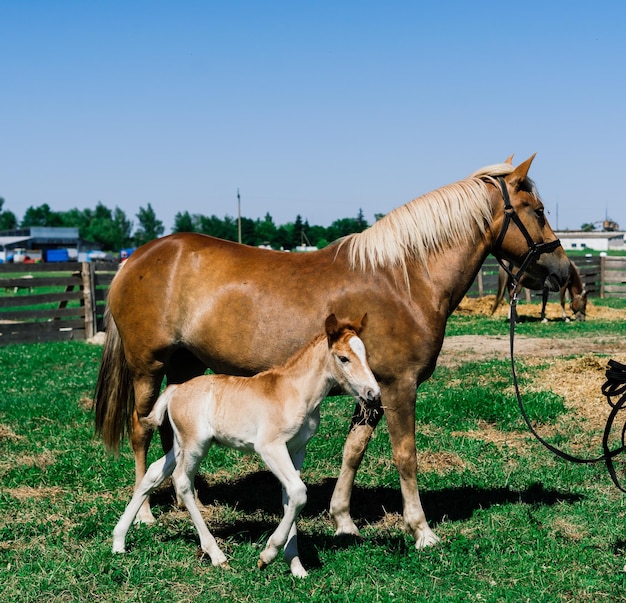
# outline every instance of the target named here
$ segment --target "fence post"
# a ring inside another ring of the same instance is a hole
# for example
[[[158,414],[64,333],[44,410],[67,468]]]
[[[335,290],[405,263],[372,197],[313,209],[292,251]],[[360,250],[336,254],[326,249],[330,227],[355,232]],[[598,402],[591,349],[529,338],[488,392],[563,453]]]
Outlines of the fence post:
[[[600,259],[600,298],[605,298],[605,292],[606,270],[606,256],[601,256]]]
[[[95,268],[94,264],[90,262],[82,262],[81,274],[82,278],[84,306],[85,314],[85,335],[86,339],[92,338],[96,333],[97,318],[96,315],[95,280],[94,272]]]

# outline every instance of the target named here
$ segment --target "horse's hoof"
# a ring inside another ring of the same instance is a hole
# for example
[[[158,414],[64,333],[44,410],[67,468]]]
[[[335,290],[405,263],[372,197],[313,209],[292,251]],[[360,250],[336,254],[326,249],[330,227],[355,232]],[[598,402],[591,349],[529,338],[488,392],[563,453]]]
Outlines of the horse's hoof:
[[[267,567],[268,564],[264,562],[260,557],[257,563],[257,565],[258,569],[263,570]]]

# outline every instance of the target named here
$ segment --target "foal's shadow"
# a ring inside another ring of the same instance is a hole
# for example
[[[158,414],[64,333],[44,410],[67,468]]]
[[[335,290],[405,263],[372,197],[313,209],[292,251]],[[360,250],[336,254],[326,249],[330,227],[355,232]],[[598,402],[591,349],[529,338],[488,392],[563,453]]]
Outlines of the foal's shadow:
[[[209,526],[214,535],[231,540],[259,541],[267,537],[276,527],[278,519],[283,513],[279,483],[270,471],[261,470],[231,482],[209,484],[203,476],[197,476],[195,484],[200,501],[206,505],[226,505],[248,515],[263,513],[263,518],[237,521],[230,525]],[[581,495],[573,494],[545,488],[542,484],[536,483],[521,491],[501,487],[489,488],[463,487],[421,492],[421,498],[424,510],[432,527],[443,521],[460,521],[470,518],[476,510],[509,503],[519,503],[548,506],[561,502],[573,503],[582,499]],[[402,500],[399,488],[380,486],[375,487],[355,486],[351,497],[351,513],[357,523],[373,524],[383,520],[387,514],[402,514]],[[315,567],[321,565],[315,550],[347,548],[357,545],[360,539],[352,537],[337,538],[322,534],[311,536],[302,533],[299,537],[301,557],[306,567]],[[305,519],[326,514],[337,479],[328,478],[319,483],[307,485],[308,501],[301,514]],[[368,539],[385,547],[392,552],[406,552],[407,540],[401,536],[393,536],[386,530]],[[152,496],[152,502],[158,505],[174,504],[175,498],[173,488],[169,487],[158,489]]]

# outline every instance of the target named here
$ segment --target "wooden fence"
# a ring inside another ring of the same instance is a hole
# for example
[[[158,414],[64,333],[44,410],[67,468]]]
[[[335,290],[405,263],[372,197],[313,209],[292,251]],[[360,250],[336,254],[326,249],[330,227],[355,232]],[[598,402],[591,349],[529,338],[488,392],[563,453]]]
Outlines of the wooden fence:
[[[0,264],[0,346],[9,344],[77,339],[87,339],[103,328],[103,317],[106,297],[110,283],[117,270],[117,263],[73,263],[12,264]],[[591,297],[615,297],[626,298],[626,257],[596,257],[573,257]],[[491,255],[485,262],[467,294],[471,297],[481,297],[495,294],[497,290],[499,264]]]
[[[17,264],[0,264],[0,346],[16,343],[42,342],[75,339],[87,339],[103,328],[103,314],[108,288],[118,266],[112,263],[69,262],[65,263]]]
[[[571,258],[578,269],[590,297],[613,297],[626,298],[626,257],[620,256],[611,256],[603,257],[593,256],[591,257],[575,257]],[[478,275],[467,294],[470,297],[480,297],[497,294],[499,265],[495,257],[489,256],[484,263]]]

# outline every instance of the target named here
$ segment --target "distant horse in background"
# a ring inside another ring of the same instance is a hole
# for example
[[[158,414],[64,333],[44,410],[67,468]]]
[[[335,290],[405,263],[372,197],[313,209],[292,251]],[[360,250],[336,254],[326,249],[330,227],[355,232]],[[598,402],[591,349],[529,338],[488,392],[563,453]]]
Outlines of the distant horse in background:
[[[565,308],[565,293],[568,292],[570,297],[570,310],[572,311],[574,320],[585,321],[586,317],[587,297],[587,292],[579,272],[574,263],[570,261],[570,269],[567,282],[560,289],[560,302],[562,310],[562,320],[569,321]],[[524,287],[530,290],[542,291],[541,322],[547,322],[546,309],[549,293],[549,289],[542,283],[528,274],[523,275],[516,286],[514,286],[512,277],[500,266],[498,281],[498,289],[491,313],[495,313],[508,289],[510,298]],[[517,274],[517,268],[509,266],[513,273]],[[519,320],[516,312],[515,321]],[[509,309],[509,319],[511,318]]]
[[[155,240],[136,250],[112,281],[107,300],[107,335],[94,397],[96,430],[109,448],[117,451],[125,433],[129,433],[135,457],[135,486],[142,482],[152,430],[142,423],[157,400],[164,376],[169,383],[181,383],[204,373],[207,367],[220,374],[251,375],[282,363],[319,331],[319,325],[331,312],[339,316],[369,316],[363,340],[369,352],[369,364],[381,388],[381,405],[372,411],[357,402],[344,449],[342,465],[329,508],[338,534],[359,534],[350,512],[350,498],[355,476],[376,425],[385,413],[392,449],[392,457],[399,474],[405,524],[420,549],[439,541],[427,522],[418,492],[415,429],[416,387],[434,373],[448,319],[463,298],[488,254],[524,267],[538,281],[557,291],[569,275],[569,262],[544,213],[544,206],[528,174],[534,155],[516,167],[507,162],[482,168],[467,178],[421,196],[392,211],[363,232],[348,236],[318,251],[300,254],[260,249],[194,233],[178,233]],[[149,505],[144,503],[136,518],[144,523],[154,521]],[[160,428],[164,451],[172,446],[172,430]]]

